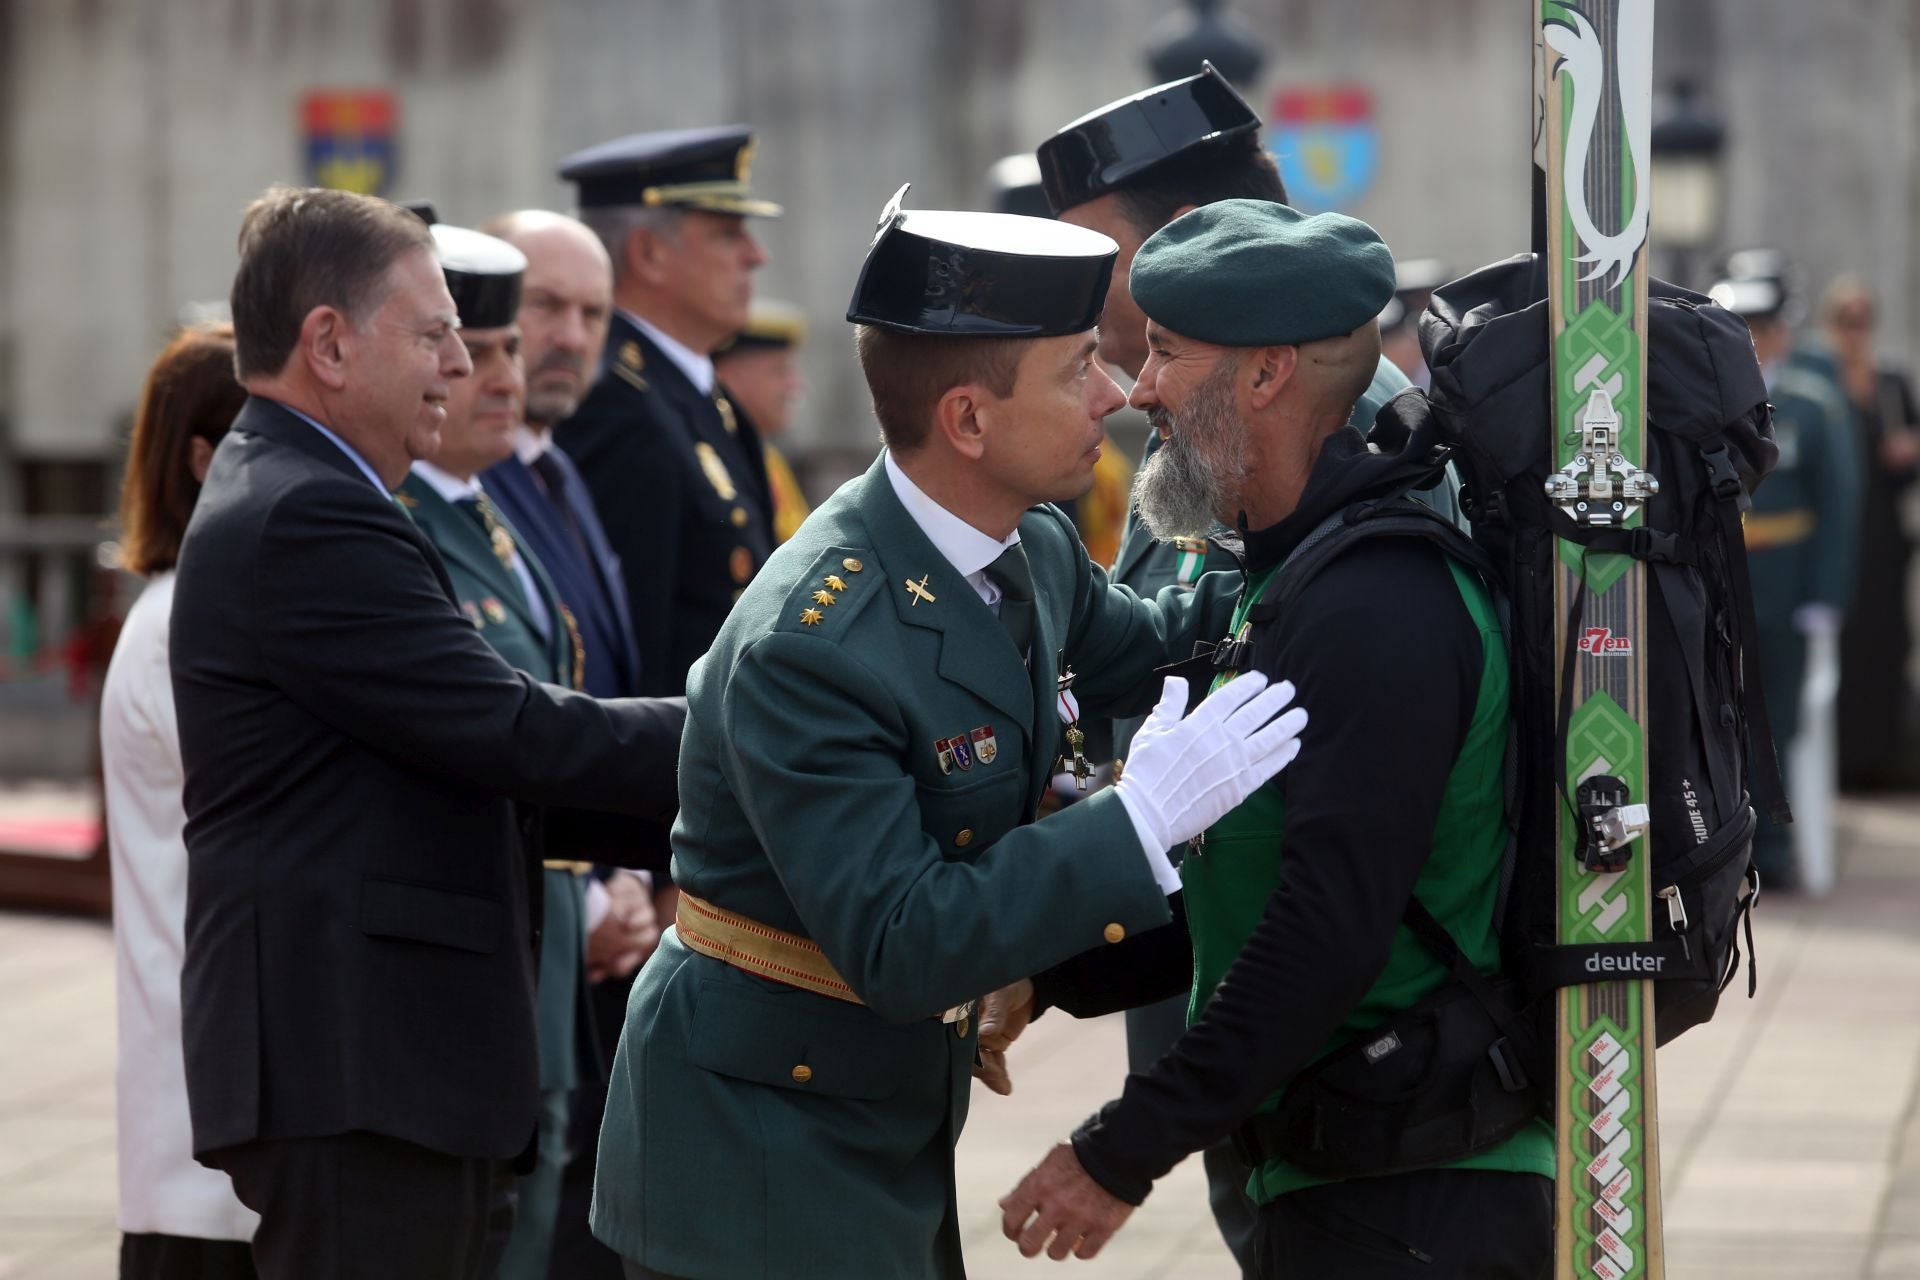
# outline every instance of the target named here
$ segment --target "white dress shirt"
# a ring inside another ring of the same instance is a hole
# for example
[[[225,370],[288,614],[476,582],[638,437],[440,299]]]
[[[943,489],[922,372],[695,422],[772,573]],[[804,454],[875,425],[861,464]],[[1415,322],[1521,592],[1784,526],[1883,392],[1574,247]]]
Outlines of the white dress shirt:
[[[633,324],[668,357],[671,362],[684,374],[703,395],[712,396],[716,381],[715,367],[710,355],[697,352],[670,336],[645,319],[622,309],[619,313]]]
[[[427,462],[415,460],[410,469],[449,503],[476,502],[485,493],[478,478],[462,480]],[[551,636],[553,622],[525,560],[516,549],[512,553],[510,566],[521,586],[523,596],[543,637]]]
[[[536,429],[522,422],[513,429],[512,440],[514,451],[520,462],[531,468],[533,463],[552,448],[551,430]]]
[[[187,874],[182,788],[184,779],[169,670],[168,632],[175,576],[169,572],[155,575],[127,615],[107,672],[101,706],[101,741],[116,940],[118,1223],[122,1231],[236,1241],[251,1240],[259,1217],[239,1202],[227,1174],[201,1166],[194,1159],[181,1034],[181,995]]]
[[[883,460],[886,473],[895,494],[910,517],[938,551],[969,584],[997,617],[1002,591],[986,570],[1001,554],[1020,542],[1017,528],[1004,539],[993,538],[941,506],[917,486],[888,452]],[[1124,793],[1122,799],[1157,884],[1164,893],[1171,894],[1182,888],[1179,874]]]

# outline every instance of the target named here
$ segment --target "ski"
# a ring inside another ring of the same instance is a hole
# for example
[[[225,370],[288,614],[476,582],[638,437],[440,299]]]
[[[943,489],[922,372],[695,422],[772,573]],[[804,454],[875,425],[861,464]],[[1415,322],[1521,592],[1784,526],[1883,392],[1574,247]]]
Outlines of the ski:
[[[1548,479],[1548,496],[1560,510],[1587,527],[1637,527],[1643,502],[1659,485],[1638,466],[1643,460],[1653,0],[1529,0],[1534,13],[1536,162],[1543,165],[1552,356],[1554,474]],[[1645,566],[1626,555],[1592,552],[1562,539],[1554,559],[1560,721],[1566,749],[1558,829],[1558,941],[1564,945],[1646,941],[1651,935],[1650,838],[1647,827]],[[1600,1280],[1663,1276],[1652,981],[1616,980],[1564,987],[1557,995],[1557,1081],[1556,1276]]]

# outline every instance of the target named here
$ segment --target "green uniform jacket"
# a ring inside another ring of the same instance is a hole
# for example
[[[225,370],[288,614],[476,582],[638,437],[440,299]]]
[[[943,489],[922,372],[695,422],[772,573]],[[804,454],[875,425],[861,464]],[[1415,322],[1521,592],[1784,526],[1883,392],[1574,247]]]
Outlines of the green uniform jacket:
[[[572,687],[573,657],[568,629],[562,622],[560,603],[547,574],[503,516],[496,517],[512,537],[535,582],[552,624],[550,637],[541,637],[518,576],[494,554],[488,535],[469,513],[458,509],[418,475],[409,475],[399,492],[402,503],[442,556],[462,611],[506,662],[543,682]],[[572,1089],[579,1081],[583,1034],[590,1034],[584,980],[584,882],[569,871],[550,869],[543,872],[544,893],[536,1005],[541,1089]],[[537,844],[527,856],[540,856]]]
[[[1031,509],[1019,524],[1037,594],[1030,673],[997,618],[904,511],[879,460],[811,516],[760,572],[691,676],[673,869],[676,884],[721,908],[814,940],[866,1007],[762,979],[687,948],[672,929],[641,974],[615,1062],[601,1138],[592,1227],[618,1253],[687,1279],[962,1277],[951,1151],[965,1118],[976,1046],[973,1019],[942,1025],[940,1012],[1110,940],[1171,919],[1119,796],[1105,791],[1041,822],[1030,822],[1060,744],[1055,652],[1064,650],[1086,716],[1153,701],[1152,670],[1228,622],[1237,574],[1145,604],[1090,563],[1068,517],[1049,505]],[[943,769],[936,742],[963,734],[973,746],[971,767]]]
[[[1811,369],[1795,362],[1782,370],[1769,389],[1779,461],[1755,494],[1745,522],[1757,618],[1763,630],[1789,628],[1794,610],[1810,602],[1846,609],[1858,554],[1861,476],[1861,461],[1848,408],[1833,383]]]

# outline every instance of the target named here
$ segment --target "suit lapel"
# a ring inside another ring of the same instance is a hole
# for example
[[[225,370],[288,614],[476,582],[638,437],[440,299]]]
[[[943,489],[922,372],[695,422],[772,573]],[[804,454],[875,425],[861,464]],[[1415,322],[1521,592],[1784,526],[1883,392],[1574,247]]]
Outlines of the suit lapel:
[[[561,682],[570,686],[574,684],[572,677],[574,670],[573,631],[562,614],[563,606],[558,593],[545,567],[504,513],[496,511],[496,516],[512,537],[550,619],[550,629],[547,637],[549,652],[555,670],[561,674]]]
[[[858,501],[886,578],[885,590],[903,623],[941,634],[939,674],[998,707],[1031,735],[1035,706],[1029,673],[1016,654],[1003,626],[968,583],[925,536],[900,503],[884,470],[884,454],[857,483],[865,486]],[[909,582],[922,583],[929,600],[905,586]]]
[[[414,516],[444,557],[490,587],[503,606],[518,614],[534,636],[540,635],[519,578],[493,552],[488,538],[469,516],[444,499],[433,487],[417,476],[409,475],[400,492],[415,499]]]

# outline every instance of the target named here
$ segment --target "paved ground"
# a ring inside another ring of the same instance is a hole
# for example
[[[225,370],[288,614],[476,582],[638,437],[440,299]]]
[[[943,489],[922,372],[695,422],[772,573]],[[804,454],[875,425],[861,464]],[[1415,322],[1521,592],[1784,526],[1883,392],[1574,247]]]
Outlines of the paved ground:
[[[1759,921],[1762,994],[1753,1002],[1730,995],[1718,1020],[1667,1048],[1659,1058],[1669,1277],[1674,1280],[1920,1278],[1920,803],[1851,804],[1843,811],[1847,848],[1839,890],[1823,903],[1766,900]],[[0,913],[0,1280],[92,1280],[115,1273],[111,938],[102,924]],[[1023,1262],[998,1235],[994,1201],[1056,1140],[1115,1089],[1121,1077],[1122,1039],[1116,1020],[1079,1024],[1057,1016],[1041,1020],[1016,1052],[1017,1090],[1012,1098],[979,1097],[959,1158],[971,1269],[982,1280],[1050,1276],[1056,1264]],[[1209,1226],[1197,1161],[1168,1178],[1103,1257],[1058,1273],[1110,1280],[1230,1280],[1232,1268]]]

